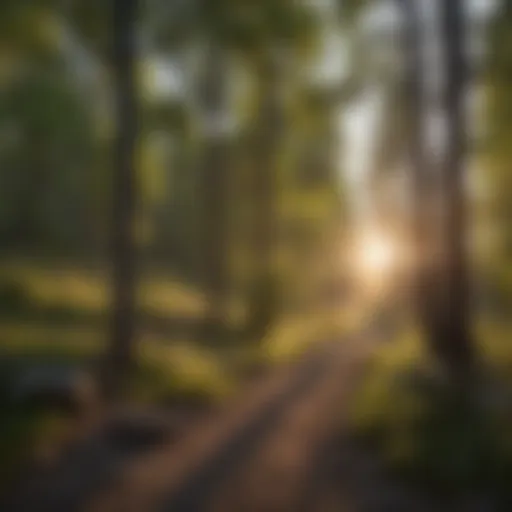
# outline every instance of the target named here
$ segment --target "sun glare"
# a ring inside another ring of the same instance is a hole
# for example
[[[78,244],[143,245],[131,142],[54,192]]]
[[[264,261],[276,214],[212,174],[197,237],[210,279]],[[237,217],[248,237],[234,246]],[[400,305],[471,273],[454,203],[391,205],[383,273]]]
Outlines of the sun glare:
[[[363,241],[361,245],[361,252],[360,256],[362,266],[368,271],[374,273],[381,273],[390,269],[394,261],[394,248],[390,240],[374,235]]]
[[[355,267],[359,279],[371,286],[375,285],[379,285],[391,278],[398,262],[398,250],[395,242],[391,237],[379,232],[368,232],[356,241],[355,246],[355,250],[353,255]]]

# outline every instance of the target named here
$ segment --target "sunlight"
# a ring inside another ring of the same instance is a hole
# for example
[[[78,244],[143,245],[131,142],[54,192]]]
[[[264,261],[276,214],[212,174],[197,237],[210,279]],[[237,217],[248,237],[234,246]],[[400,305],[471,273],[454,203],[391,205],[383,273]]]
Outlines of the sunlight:
[[[389,270],[393,265],[395,258],[395,251],[391,241],[382,236],[372,235],[363,240],[361,244],[361,248],[360,261],[363,269],[373,274],[380,274]]]
[[[381,286],[385,282],[391,279],[399,262],[399,252],[398,243],[389,235],[382,232],[368,230],[361,236],[357,237],[354,247],[353,259],[355,274],[360,282],[364,283],[372,288]]]

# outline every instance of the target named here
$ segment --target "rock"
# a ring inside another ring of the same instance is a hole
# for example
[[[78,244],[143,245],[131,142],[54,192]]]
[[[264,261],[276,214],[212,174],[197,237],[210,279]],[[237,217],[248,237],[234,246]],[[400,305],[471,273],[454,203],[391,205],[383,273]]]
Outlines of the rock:
[[[79,413],[94,403],[97,397],[95,382],[90,374],[74,367],[54,366],[39,366],[26,369],[12,382],[12,398],[14,403],[33,407],[54,408],[71,413]]]

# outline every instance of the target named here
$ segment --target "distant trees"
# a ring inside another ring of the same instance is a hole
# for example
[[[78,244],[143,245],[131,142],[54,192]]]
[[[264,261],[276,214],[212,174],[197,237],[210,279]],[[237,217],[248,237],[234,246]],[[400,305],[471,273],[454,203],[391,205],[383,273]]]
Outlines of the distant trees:
[[[19,75],[0,89],[0,130],[3,134],[3,142],[0,151],[0,164],[2,168],[0,176],[0,238],[4,247],[8,246],[13,250],[30,250],[37,243],[43,249],[51,246],[64,252],[73,247],[77,248],[90,241],[91,227],[88,217],[88,201],[82,190],[87,189],[87,175],[85,171],[91,161],[91,117],[82,104],[80,96],[63,82],[64,74],[60,69],[52,75],[39,69],[33,69]]]
[[[439,172],[434,156],[427,146],[426,134],[428,109],[432,108],[426,97],[427,73],[439,71],[425,68],[425,22],[419,0],[396,0],[393,4],[400,16],[401,43],[397,50],[400,59],[404,65],[402,95],[396,95],[396,77],[386,81],[386,76],[379,78],[385,103],[380,131],[376,164],[380,173],[390,173],[390,168],[396,171],[405,155],[411,186],[412,211],[411,231],[415,257],[412,284],[419,321],[430,349],[452,377],[467,373],[472,365],[473,353],[469,326],[470,316],[470,296],[467,254],[466,182],[465,178],[466,122],[465,116],[467,39],[465,29],[467,21],[461,1],[436,2],[431,11],[439,13],[436,22],[441,39],[440,69],[444,87],[438,94],[447,128],[446,142]],[[364,9],[378,6],[379,2],[354,1],[346,5],[352,15]]]
[[[202,334],[203,340],[221,341],[230,303],[235,292],[245,314],[245,337],[258,341],[278,318],[287,297],[293,302],[308,273],[309,262],[316,257],[329,229],[339,222],[340,181],[337,145],[338,84],[323,87],[314,81],[314,65],[321,56],[322,26],[317,7],[306,1],[280,0],[245,2],[226,0],[150,0],[141,10],[137,0],[75,0],[71,2],[8,2],[2,10],[1,53],[0,71],[0,245],[34,255],[47,249],[55,256],[102,261],[107,246],[112,297],[108,344],[102,378],[106,396],[113,399],[121,395],[135,357],[137,259],[140,252],[148,266],[155,262],[180,279],[192,282],[206,295],[208,328]],[[221,126],[226,119],[233,120],[231,133]]]
[[[250,173],[249,182],[252,188],[250,223],[253,274],[249,291],[247,329],[249,336],[260,339],[279,315],[284,281],[278,267],[280,236],[283,224],[280,205],[283,198],[281,193],[283,184],[293,189],[293,181],[298,179],[300,173],[295,165],[291,181],[285,181],[285,163],[288,149],[287,142],[294,131],[286,99],[294,97],[298,74],[297,70],[300,65],[307,63],[307,54],[317,37],[315,13],[300,3],[283,0],[279,2],[262,2],[261,17],[267,21],[263,26],[253,28],[252,41],[244,48],[253,84],[253,105],[250,131]]]

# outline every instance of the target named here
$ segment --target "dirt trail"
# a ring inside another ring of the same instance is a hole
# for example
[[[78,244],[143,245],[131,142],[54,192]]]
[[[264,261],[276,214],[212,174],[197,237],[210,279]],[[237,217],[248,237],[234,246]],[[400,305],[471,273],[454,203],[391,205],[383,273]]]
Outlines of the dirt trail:
[[[353,380],[364,355],[364,348],[345,345],[336,347],[329,362],[329,368],[302,399],[291,405],[275,425],[273,430],[254,455],[237,474],[222,486],[211,506],[206,509],[215,512],[233,512],[243,510],[247,512],[292,512],[309,511],[317,497],[314,492],[313,486],[321,467],[317,462],[318,455],[327,439],[339,428],[339,419],[345,398],[350,391],[350,384]]]
[[[314,489],[318,471],[318,456],[328,437],[337,426],[345,395],[367,348],[356,342],[343,341],[324,344],[298,362],[278,371],[206,421],[193,427],[176,443],[171,442],[145,453],[128,454],[114,452],[104,441],[94,440],[82,448],[82,457],[76,457],[70,466],[61,468],[60,472],[23,496],[10,511],[15,512],[72,512],[76,511],[101,512],[203,511],[207,512],[254,511],[305,511],[304,504],[316,499]]]
[[[348,384],[364,355],[366,349],[359,343],[338,342],[328,344],[321,352],[307,357],[285,377],[281,376],[279,384],[264,392],[266,399],[257,409],[256,416],[246,415],[241,422],[240,411],[235,411],[239,425],[233,429],[222,429],[224,436],[208,435],[208,428],[191,436],[190,443],[184,443],[180,450],[158,455],[159,460],[149,459],[144,463],[139,462],[123,479],[116,488],[102,496],[91,509],[97,512],[131,512],[151,510],[179,512],[184,511],[248,511],[297,510],[314,478],[315,456],[337,423],[344,396],[349,390]],[[184,463],[188,451],[198,455],[189,457],[190,462],[184,471]],[[196,446],[195,435],[200,437],[201,447]]]

